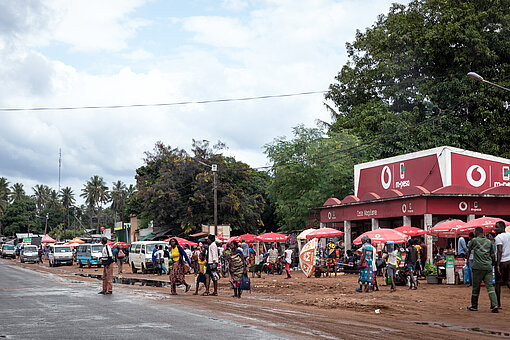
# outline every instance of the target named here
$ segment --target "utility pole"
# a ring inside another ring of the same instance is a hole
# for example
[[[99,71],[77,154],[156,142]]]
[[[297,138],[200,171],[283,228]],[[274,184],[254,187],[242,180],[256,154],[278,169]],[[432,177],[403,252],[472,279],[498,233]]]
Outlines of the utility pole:
[[[122,222],[122,226],[124,229],[124,209],[125,193],[123,190],[121,194],[122,200],[122,210],[121,214]],[[129,235],[127,227],[126,227],[125,231],[126,239],[126,243],[130,243],[129,240]]]
[[[74,208],[73,211],[74,216],[73,223],[74,233],[74,237],[76,237],[76,208]]]
[[[217,218],[217,180],[216,182],[217,165],[215,164],[214,163],[211,167],[213,174],[213,182],[214,202],[214,229],[213,233],[215,237],[217,234],[218,225]]]
[[[46,236],[47,232],[47,227],[49,215],[50,214],[46,213],[46,216],[45,229],[44,233]]]
[[[59,165],[58,182],[58,193],[60,193],[61,177],[61,148],[59,148]]]

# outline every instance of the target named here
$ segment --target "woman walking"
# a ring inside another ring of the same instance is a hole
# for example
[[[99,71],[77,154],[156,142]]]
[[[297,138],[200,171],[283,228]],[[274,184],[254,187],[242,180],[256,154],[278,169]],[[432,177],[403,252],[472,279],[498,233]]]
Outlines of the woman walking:
[[[242,251],[238,248],[239,246],[237,241],[232,241],[230,245],[229,268],[230,275],[231,277],[230,281],[234,290],[234,294],[233,297],[241,298],[242,289],[240,288],[242,277],[247,274],[246,262]]]
[[[185,284],[186,288],[185,292],[188,292],[191,286],[185,282],[185,272],[184,270],[185,262],[190,266],[190,261],[185,252],[183,248],[179,245],[177,240],[174,238],[172,238],[169,243],[171,248],[170,251],[170,255],[172,262],[172,267],[169,275],[171,286],[171,295],[177,295],[176,290],[176,284]]]
[[[358,292],[362,292],[369,293],[374,281],[374,276],[372,263],[374,258],[373,249],[371,245],[371,239],[367,236],[363,236],[362,241],[363,245],[361,249],[362,250],[361,259],[360,271],[358,283],[359,283],[360,287],[355,290]]]

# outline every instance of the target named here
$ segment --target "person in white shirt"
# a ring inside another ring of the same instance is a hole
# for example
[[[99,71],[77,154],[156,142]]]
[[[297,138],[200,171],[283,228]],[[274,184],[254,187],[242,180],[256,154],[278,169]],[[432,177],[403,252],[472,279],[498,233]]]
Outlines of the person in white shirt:
[[[290,265],[292,262],[292,255],[293,251],[290,249],[288,244],[286,244],[285,247],[284,255],[285,257],[285,270],[287,274],[286,280],[291,278],[290,271]]]
[[[510,289],[510,233],[505,232],[506,227],[504,221],[498,221],[495,225],[495,231],[497,235],[495,241],[497,253],[495,271],[495,290],[497,298],[498,304],[498,309],[502,308],[501,307],[501,285],[507,285]]]
[[[387,241],[386,246],[388,253],[388,262],[387,273],[390,278],[391,282],[391,287],[390,292],[394,292],[396,290],[395,283],[396,266],[397,264],[398,249],[396,249],[394,243],[392,242],[388,242]]]
[[[218,248],[216,244],[214,235],[209,235],[207,241],[209,245],[208,250],[206,274],[206,291],[201,295],[209,295],[218,296],[217,291],[219,275],[217,272],[217,267],[219,259],[218,252]],[[213,293],[209,293],[210,283],[212,279],[213,283]]]
[[[113,261],[114,263],[113,255],[111,247],[107,244],[107,240],[105,236],[100,240],[103,245],[102,253],[103,269],[103,275],[102,280],[103,282],[102,291],[99,292],[99,294],[112,294],[113,282]]]
[[[189,259],[192,259],[192,252],[189,245],[185,245],[184,249]]]
[[[159,275],[163,274],[163,272],[168,275],[168,271],[165,265],[164,260],[164,252],[163,247],[164,246],[160,245],[158,246],[158,250],[155,255],[157,261],[158,267]]]

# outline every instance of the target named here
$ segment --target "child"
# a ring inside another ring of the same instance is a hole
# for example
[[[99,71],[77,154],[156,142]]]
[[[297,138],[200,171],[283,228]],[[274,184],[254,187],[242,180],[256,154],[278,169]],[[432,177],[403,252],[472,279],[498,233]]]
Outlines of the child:
[[[194,294],[192,295],[198,295],[199,285],[202,282],[205,286],[206,280],[205,274],[206,270],[206,266],[207,262],[204,251],[203,253],[202,251],[199,256],[198,262],[199,272],[196,282],[196,289]]]

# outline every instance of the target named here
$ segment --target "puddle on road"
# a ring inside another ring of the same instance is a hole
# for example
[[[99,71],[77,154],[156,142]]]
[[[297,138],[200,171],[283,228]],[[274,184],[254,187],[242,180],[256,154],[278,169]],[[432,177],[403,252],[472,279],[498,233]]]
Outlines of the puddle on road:
[[[157,280],[145,279],[131,278],[113,277],[113,283],[121,284],[130,285],[140,284],[141,286],[156,287],[169,287],[171,283]],[[103,275],[97,274],[91,274],[79,273],[75,275],[78,275],[84,277],[88,277],[97,279],[101,280]]]
[[[481,333],[487,335],[492,335],[502,337],[510,338],[510,332],[497,331],[479,328],[477,327],[463,327],[445,324],[446,323],[430,322],[424,322],[418,321],[413,323],[420,325],[426,325],[435,327],[448,328],[459,330],[463,330],[472,332]]]

